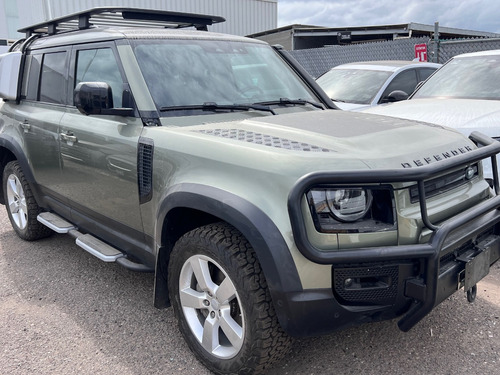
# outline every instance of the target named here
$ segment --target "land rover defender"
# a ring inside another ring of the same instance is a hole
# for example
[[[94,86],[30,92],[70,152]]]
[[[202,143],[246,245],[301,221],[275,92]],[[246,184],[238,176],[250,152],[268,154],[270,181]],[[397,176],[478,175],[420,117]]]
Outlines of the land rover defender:
[[[284,50],[253,39],[207,32],[207,26],[224,20],[220,17],[126,8],[96,8],[21,29],[27,36],[0,57],[0,167],[3,177],[1,198],[14,229],[23,240],[37,240],[57,231],[74,237],[77,245],[106,262],[115,262],[134,271],[155,272],[154,305],[159,308],[173,307],[182,333],[192,351],[210,370],[222,374],[260,374],[287,353],[291,337],[321,335],[357,324],[401,317],[398,327],[407,332],[446,298],[462,288],[473,301],[477,285],[500,256],[500,199],[495,155],[500,151],[500,143],[475,132],[469,138],[443,127],[373,115],[340,111],[306,73]],[[490,158],[494,168],[493,183],[484,180],[481,160]]]

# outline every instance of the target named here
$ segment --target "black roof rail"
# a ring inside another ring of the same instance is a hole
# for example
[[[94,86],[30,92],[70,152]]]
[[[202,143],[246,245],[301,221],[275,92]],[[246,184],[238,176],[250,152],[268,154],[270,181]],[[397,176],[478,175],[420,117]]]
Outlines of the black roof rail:
[[[26,33],[26,39],[35,34],[53,35],[61,32],[88,29],[94,26],[137,27],[148,27],[175,28],[194,27],[198,30],[207,30],[207,26],[226,21],[223,17],[216,16],[158,10],[135,8],[111,7],[97,7],[90,9],[75,13],[19,29],[18,32]]]

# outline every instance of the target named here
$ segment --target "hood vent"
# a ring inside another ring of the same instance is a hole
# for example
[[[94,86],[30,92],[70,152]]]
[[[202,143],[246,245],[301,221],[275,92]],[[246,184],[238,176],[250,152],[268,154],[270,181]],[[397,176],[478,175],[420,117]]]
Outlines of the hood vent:
[[[247,142],[272,147],[296,151],[317,152],[333,152],[333,150],[313,145],[310,144],[264,134],[240,129],[212,129],[208,130],[198,130],[197,132],[224,138],[233,139]]]

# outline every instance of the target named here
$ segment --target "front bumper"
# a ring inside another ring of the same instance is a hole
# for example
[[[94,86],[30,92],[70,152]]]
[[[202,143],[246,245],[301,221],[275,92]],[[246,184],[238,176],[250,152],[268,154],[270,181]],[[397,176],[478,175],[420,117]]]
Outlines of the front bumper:
[[[442,162],[408,170],[371,171],[313,174],[305,177],[296,185],[289,197],[289,209],[294,237],[297,247],[305,257],[316,263],[332,265],[332,290],[307,290],[283,296],[290,313],[286,330],[293,335],[311,335],[324,333],[367,321],[388,319],[404,314],[398,324],[401,330],[408,331],[424,317],[437,305],[460,288],[470,289],[488,273],[490,266],[500,258],[500,195],[495,196],[437,225],[432,224],[427,214],[424,181],[457,166],[473,163],[486,158],[491,158],[494,168],[494,185],[498,195],[498,174],[495,155],[500,151],[500,143],[474,132],[471,139],[484,146],[471,152]],[[306,191],[312,186],[327,183],[331,185],[333,180],[338,184],[387,183],[415,181],[418,185],[421,217],[424,225],[433,232],[428,243],[394,246],[371,247],[327,252],[317,248],[309,242],[303,220],[303,214],[300,202]]]

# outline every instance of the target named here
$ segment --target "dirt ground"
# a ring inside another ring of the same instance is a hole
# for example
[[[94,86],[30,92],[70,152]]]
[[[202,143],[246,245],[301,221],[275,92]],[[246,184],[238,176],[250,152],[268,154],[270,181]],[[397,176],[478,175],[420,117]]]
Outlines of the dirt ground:
[[[153,275],[132,273],[115,264],[104,263],[77,247],[69,236],[56,235],[41,241],[30,243],[20,240],[11,228],[4,207],[0,207],[0,373],[12,375],[30,374],[45,375],[61,374],[100,375],[210,374],[190,352],[178,331],[172,309],[157,310],[152,305]],[[277,375],[294,374],[383,374],[387,375],[414,374],[469,374],[498,375],[500,371],[500,264],[496,263],[486,278],[478,286],[478,295],[475,303],[469,304],[461,290],[444,302],[407,334],[398,330],[396,320],[366,325],[323,337],[297,340],[289,356],[268,373]]]

